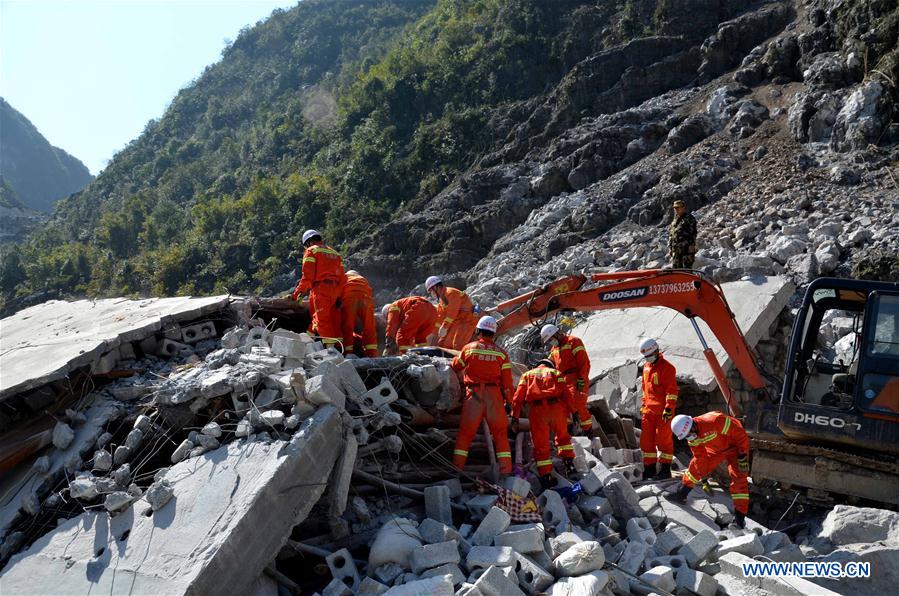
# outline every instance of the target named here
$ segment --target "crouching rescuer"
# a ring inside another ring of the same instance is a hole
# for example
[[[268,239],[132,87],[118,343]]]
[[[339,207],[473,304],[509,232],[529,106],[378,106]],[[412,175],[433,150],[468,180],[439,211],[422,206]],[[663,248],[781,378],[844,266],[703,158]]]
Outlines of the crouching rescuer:
[[[522,375],[512,401],[512,429],[517,432],[522,408],[527,405],[534,454],[541,485],[546,490],[552,485],[552,449],[550,432],[554,436],[555,446],[564,463],[568,474],[574,473],[573,459],[574,453],[568,429],[569,412],[575,409],[572,389],[564,377],[554,366],[551,360],[545,359],[539,362],[536,368],[526,372]]]
[[[462,471],[467,460],[469,446],[485,418],[493,439],[500,473],[506,475],[512,473],[512,460],[508,434],[508,420],[505,406],[511,399],[513,388],[511,371],[512,367],[509,356],[492,341],[497,328],[497,321],[491,316],[484,316],[476,323],[476,340],[465,345],[458,356],[454,358],[451,365],[454,370],[462,373],[465,392],[459,430],[454,448],[453,465]]]
[[[586,436],[593,439],[592,417],[587,407],[590,367],[589,358],[582,340],[572,335],[565,335],[556,325],[548,324],[542,327],[540,331],[540,337],[545,346],[551,347],[548,359],[554,364],[555,368],[563,374],[571,389],[572,397],[571,411],[575,423]]]
[[[639,348],[645,360],[642,371],[642,384],[643,398],[641,410],[641,429],[640,444],[644,467],[644,477],[648,479],[655,478],[670,478],[674,450],[672,433],[669,423],[674,415],[678,396],[675,367],[663,357],[655,340],[650,337],[641,341]]]
[[[737,419],[717,411],[713,411],[696,417],[677,415],[671,423],[671,430],[678,439],[686,439],[693,455],[688,468],[684,475],[681,487],[669,499],[684,503],[690,490],[717,467],[726,458],[731,481],[730,492],[734,507],[736,522],[739,527],[744,527],[749,504],[749,489],[748,485],[750,441],[741,423]]]

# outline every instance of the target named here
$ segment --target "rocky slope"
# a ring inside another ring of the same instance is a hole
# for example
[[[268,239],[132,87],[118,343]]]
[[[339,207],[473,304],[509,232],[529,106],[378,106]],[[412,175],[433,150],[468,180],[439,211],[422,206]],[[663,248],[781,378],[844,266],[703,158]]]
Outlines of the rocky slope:
[[[571,271],[664,266],[671,201],[682,198],[697,215],[701,232],[697,266],[721,281],[748,273],[791,274],[801,283],[819,275],[862,273],[883,278],[899,275],[899,128],[895,84],[899,12],[891,2],[818,0],[759,4],[718,25],[716,32],[700,43],[673,37],[642,38],[584,59],[541,101],[526,102],[492,118],[490,124],[505,135],[505,143],[418,213],[407,213],[364,241],[354,264],[408,290],[434,271],[458,278],[486,305]]]

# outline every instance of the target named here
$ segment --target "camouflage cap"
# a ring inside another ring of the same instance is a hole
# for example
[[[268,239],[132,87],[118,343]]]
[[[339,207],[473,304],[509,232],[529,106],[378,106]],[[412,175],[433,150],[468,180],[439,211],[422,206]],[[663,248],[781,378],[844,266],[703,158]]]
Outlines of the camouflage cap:
[[[686,207],[686,205],[684,201],[682,200],[677,200],[672,203],[673,207]]]

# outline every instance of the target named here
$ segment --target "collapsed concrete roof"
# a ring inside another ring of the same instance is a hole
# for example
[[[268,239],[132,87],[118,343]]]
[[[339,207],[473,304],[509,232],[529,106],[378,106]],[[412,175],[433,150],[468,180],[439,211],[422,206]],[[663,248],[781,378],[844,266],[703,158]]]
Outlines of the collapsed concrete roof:
[[[126,342],[138,341],[151,334],[164,329],[170,324],[195,319],[222,309],[229,304],[230,297],[223,295],[208,297],[182,297],[135,300],[120,298],[99,300],[51,301],[25,309],[0,321],[0,371],[0,401],[22,392],[65,377],[73,370],[87,366],[95,373],[101,364],[103,356]]]

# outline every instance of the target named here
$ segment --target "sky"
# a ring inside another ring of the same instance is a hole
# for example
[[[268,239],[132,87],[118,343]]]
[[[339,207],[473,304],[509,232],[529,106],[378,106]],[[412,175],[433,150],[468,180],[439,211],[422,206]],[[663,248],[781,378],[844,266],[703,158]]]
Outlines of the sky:
[[[95,176],[117,152],[140,134],[149,120],[160,117],[177,92],[198,77],[206,66],[219,60],[227,39],[234,40],[241,28],[267,18],[275,8],[291,8],[298,0],[0,0],[0,95],[30,120],[49,142],[81,160]]]

